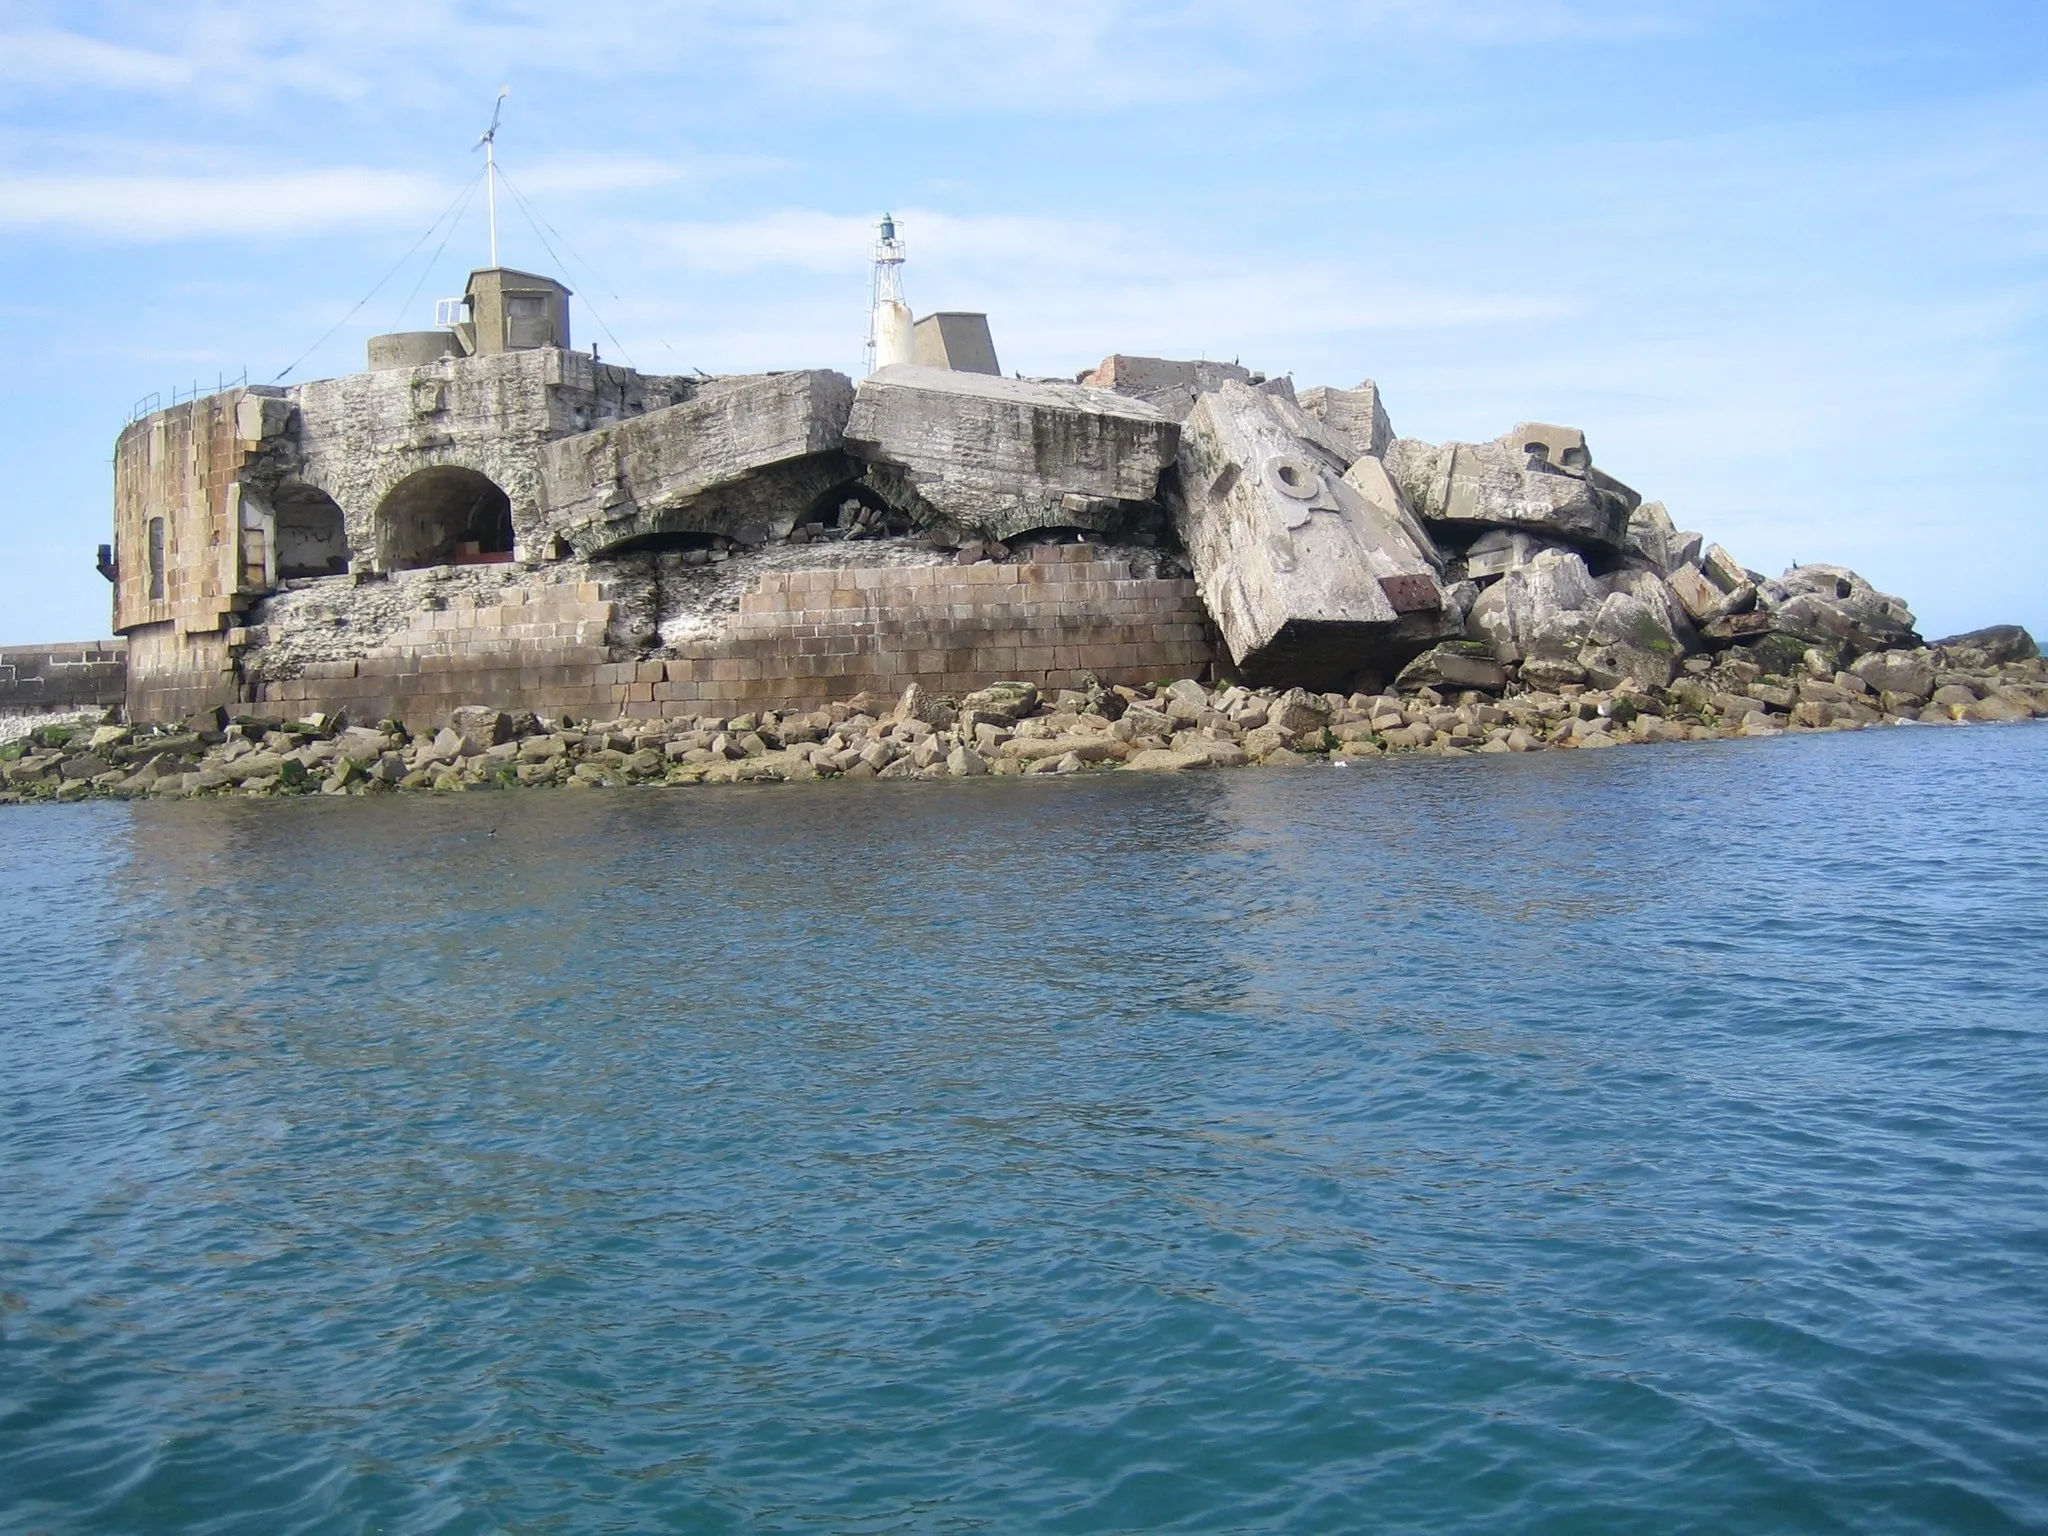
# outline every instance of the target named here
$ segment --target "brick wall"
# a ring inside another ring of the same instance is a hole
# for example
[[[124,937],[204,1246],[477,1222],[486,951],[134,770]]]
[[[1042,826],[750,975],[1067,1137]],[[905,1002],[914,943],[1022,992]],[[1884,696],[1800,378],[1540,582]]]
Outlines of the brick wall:
[[[353,660],[309,664],[298,679],[257,684],[253,704],[266,713],[291,715],[345,708],[357,719],[397,717],[417,726],[441,723],[453,708],[470,702],[574,716],[728,714],[756,708],[812,706],[865,690],[893,695],[912,681],[953,696],[1001,679],[1025,679],[1046,687],[1073,686],[1085,671],[1111,683],[1201,674],[1213,656],[1207,620],[1191,581],[1134,577],[1127,562],[1089,558],[1088,546],[1068,546],[1078,558],[1013,565],[870,567],[767,573],[746,597],[726,635],[666,659],[614,661],[606,637],[618,611],[601,582],[564,583],[508,590],[488,605],[459,598]]]

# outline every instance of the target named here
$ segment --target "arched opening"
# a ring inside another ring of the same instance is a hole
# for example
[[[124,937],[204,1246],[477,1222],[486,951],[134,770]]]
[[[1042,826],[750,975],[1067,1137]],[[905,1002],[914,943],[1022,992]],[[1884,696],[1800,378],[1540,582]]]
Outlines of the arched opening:
[[[511,560],[514,540],[509,496],[491,480],[477,471],[454,466],[438,466],[416,472],[394,486],[379,505],[376,515],[379,547],[385,569],[407,569],[446,564],[506,563]]]
[[[906,534],[913,530],[912,519],[892,506],[871,487],[857,480],[838,485],[818,496],[798,519],[788,538],[797,543]]]
[[[289,482],[279,487],[271,499],[275,518],[276,575],[279,580],[345,574],[349,568],[349,553],[343,511],[334,499],[316,487],[299,482]]]

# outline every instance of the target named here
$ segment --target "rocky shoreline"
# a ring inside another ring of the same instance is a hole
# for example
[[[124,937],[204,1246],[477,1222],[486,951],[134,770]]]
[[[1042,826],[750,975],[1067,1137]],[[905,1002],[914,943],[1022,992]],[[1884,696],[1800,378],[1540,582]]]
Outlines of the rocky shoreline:
[[[2005,627],[1910,650],[1872,651],[1840,669],[1822,648],[1808,648],[1797,667],[1774,673],[1739,653],[1688,660],[1669,686],[1535,685],[1453,645],[1424,654],[1385,693],[1341,695],[1176,681],[1145,688],[1097,686],[1043,697],[1032,683],[1002,683],[953,701],[912,686],[894,701],[862,695],[808,712],[578,723],[467,706],[434,734],[411,733],[396,720],[363,726],[332,715],[287,721],[207,714],[176,727],[44,725],[0,749],[0,803],[202,796],[363,795],[401,791],[700,784],[1185,770],[1422,755],[1503,754],[1862,729],[1880,725],[2010,723],[2048,717],[2048,666],[2024,631]]]

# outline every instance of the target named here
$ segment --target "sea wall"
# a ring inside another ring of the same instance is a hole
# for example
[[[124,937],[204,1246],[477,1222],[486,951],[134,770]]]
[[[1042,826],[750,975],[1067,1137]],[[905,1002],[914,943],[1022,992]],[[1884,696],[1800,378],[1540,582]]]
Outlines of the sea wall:
[[[32,715],[103,710],[124,704],[126,642],[115,639],[16,647],[0,649],[0,715]]]
[[[344,712],[356,720],[398,719],[422,728],[442,723],[458,705],[475,704],[550,716],[655,718],[720,710],[810,708],[865,692],[895,695],[914,682],[936,693],[963,694],[999,681],[1025,680],[1045,690],[1203,674],[1214,654],[1206,618],[1191,580],[1138,573],[1130,562],[1079,544],[1049,547],[1022,563],[863,565],[763,571],[737,600],[737,610],[716,632],[647,650],[646,574],[638,569],[612,577],[559,580],[477,573],[443,597],[427,572],[385,584],[419,609],[372,643],[348,642],[349,656],[294,660],[290,626],[274,616],[244,663],[252,677],[239,707],[272,717]],[[364,621],[326,608],[295,616],[294,625],[319,627],[347,616],[346,634]]]

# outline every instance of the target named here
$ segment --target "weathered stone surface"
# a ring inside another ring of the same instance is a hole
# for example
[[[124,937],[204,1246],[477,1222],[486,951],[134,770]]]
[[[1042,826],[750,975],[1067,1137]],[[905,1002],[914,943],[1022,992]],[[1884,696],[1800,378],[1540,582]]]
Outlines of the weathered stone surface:
[[[2013,696],[1994,691],[1986,694],[1983,698],[1963,707],[1959,717],[1969,721],[1981,723],[2014,723],[2031,719],[2035,712],[2029,703]]]
[[[846,430],[847,449],[868,463],[870,483],[921,524],[939,524],[1000,540],[1040,528],[1076,527],[1106,532],[1155,501],[1161,473],[1174,459],[1179,433],[1173,419],[1150,405],[1108,390],[1020,381],[897,364],[879,371],[859,384]]]
[[[1681,657],[1702,650],[1702,644],[1689,612],[1666,581],[1647,570],[1625,567],[1596,582],[1604,591],[1626,593],[1646,603],[1663,614]]]
[[[1316,387],[1301,393],[1298,402],[1301,409],[1350,446],[1353,461],[1363,456],[1381,456],[1395,437],[1376,382],[1368,379],[1351,389]]]
[[[1710,580],[1695,564],[1684,564],[1674,570],[1667,579],[1666,585],[1694,623],[1707,623],[1721,616],[1724,611],[1728,594]]]
[[[512,738],[512,718],[504,711],[488,706],[462,706],[453,711],[449,723],[452,730],[469,741],[487,747],[504,743]]]
[[[1632,490],[1593,468],[1581,432],[1526,422],[1492,443],[1432,445],[1408,439],[1396,440],[1386,451],[1386,466],[1416,511],[1430,524],[1525,529],[1573,544],[1618,551],[1624,546],[1629,519],[1641,500]]]
[[[1646,502],[1631,513],[1625,535],[1626,553],[1659,576],[1667,577],[1689,563],[1696,563],[1701,553],[1702,537],[1698,534],[1678,531],[1662,502]]]
[[[1333,714],[1330,705],[1320,696],[1296,686],[1281,694],[1267,712],[1268,725],[1293,736],[1325,728]]]
[[[1538,659],[1577,664],[1580,651],[1590,637],[1595,619],[1605,599],[1578,554],[1554,550],[1541,553],[1527,565],[1513,570],[1478,596],[1466,625],[1469,637],[1489,644],[1497,660],[1506,666]]]
[[[659,534],[715,533],[752,546],[786,535],[808,505],[859,473],[840,451],[853,396],[851,380],[829,369],[708,380],[685,402],[548,444],[539,452],[545,530],[584,556]]]
[[[891,717],[898,721],[915,721],[941,730],[950,728],[954,723],[958,712],[954,706],[932,695],[920,684],[914,682],[906,686]]]
[[[1883,650],[1865,654],[1852,662],[1848,670],[1874,691],[1927,700],[1934,692],[1936,675],[1931,656],[1925,651]]]
[[[1251,383],[1252,373],[1238,365],[1205,360],[1179,360],[1116,354],[1106,358],[1097,368],[1081,376],[1078,382],[1086,387],[1113,391],[1156,407],[1177,422],[1184,422],[1200,395],[1221,387],[1225,382]]]
[[[1537,534],[1493,528],[1482,533],[1466,548],[1463,565],[1466,577],[1476,582],[1486,581],[1526,564],[1547,549],[1569,549],[1565,545]]]
[[[1172,772],[1211,767],[1213,762],[1206,753],[1165,748],[1136,751],[1121,765],[1127,771]]]
[[[1396,686],[1405,692],[1430,687],[1440,689],[1497,692],[1506,686],[1508,676],[1487,643],[1474,641],[1454,641],[1441,643],[1410,662],[1399,674]]]
[[[1700,561],[1702,571],[1711,582],[1723,592],[1731,594],[1750,583],[1749,574],[1722,545],[1712,544],[1707,547]]]
[[[1646,688],[1662,688],[1671,682],[1683,655],[1674,633],[1668,612],[1663,605],[1619,590],[1603,599],[1578,659],[1591,685],[1609,690],[1631,684]]]
[[[1845,646],[1856,654],[1919,646],[1920,639],[1913,627],[1913,616],[1901,599],[1879,592],[1854,572],[1838,566],[1810,565],[1790,568],[1782,577],[1761,583],[1757,589],[1759,605],[1769,614],[1772,629],[1816,644],[1829,643]]]
[[[1933,648],[1956,655],[1970,665],[1981,669],[2034,659],[2041,654],[2036,641],[2025,628],[2015,625],[1998,625],[1930,642]]]
[[[1180,529],[1201,591],[1234,659],[1246,674],[1335,686],[1437,638],[1443,620],[1438,558],[1408,526],[1345,479],[1341,457],[1299,434],[1299,409],[1234,382],[1199,399],[1182,433]]]
[[[960,703],[960,715],[980,721],[1009,724],[1030,713],[1039,703],[1039,695],[1036,686],[1028,682],[999,682],[969,694]]]

